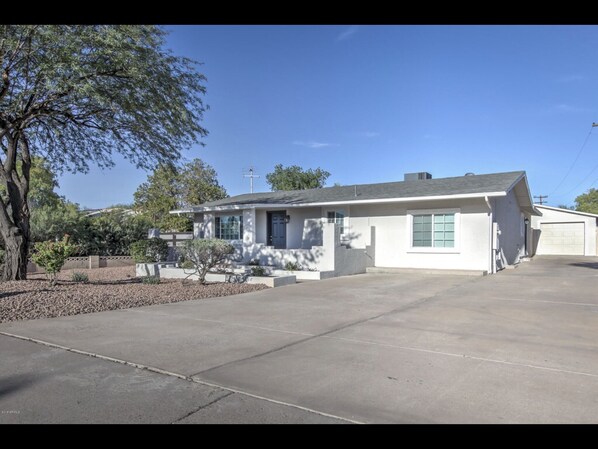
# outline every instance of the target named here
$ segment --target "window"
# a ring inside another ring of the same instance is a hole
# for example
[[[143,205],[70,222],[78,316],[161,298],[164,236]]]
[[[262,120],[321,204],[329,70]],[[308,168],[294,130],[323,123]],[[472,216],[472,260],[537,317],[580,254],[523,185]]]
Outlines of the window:
[[[242,215],[236,216],[230,215],[226,216],[215,217],[215,232],[216,238],[227,240],[237,240],[242,238],[243,232],[243,222]]]
[[[430,214],[413,214],[413,220],[412,247],[434,247],[455,248],[455,213],[432,213]]]
[[[340,210],[336,211],[328,211],[327,213],[328,223],[336,223],[339,228],[339,233],[340,235],[344,234],[345,224],[345,215],[343,210]]]

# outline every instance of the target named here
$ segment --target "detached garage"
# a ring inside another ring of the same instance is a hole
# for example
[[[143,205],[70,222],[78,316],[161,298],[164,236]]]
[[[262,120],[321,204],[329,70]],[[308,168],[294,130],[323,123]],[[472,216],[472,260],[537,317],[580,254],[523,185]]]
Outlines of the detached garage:
[[[540,255],[580,255],[593,256],[597,255],[597,241],[596,236],[598,215],[547,206],[535,205],[541,216],[532,216],[533,242],[533,253]]]

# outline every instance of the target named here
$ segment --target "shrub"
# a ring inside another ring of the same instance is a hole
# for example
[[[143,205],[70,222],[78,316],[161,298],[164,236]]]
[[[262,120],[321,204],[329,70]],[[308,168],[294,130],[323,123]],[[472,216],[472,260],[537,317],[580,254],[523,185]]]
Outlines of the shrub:
[[[235,249],[231,244],[224,240],[218,239],[193,239],[185,241],[184,245],[180,249],[182,254],[185,259],[191,261],[194,266],[194,272],[189,275],[196,274],[202,284],[205,284],[205,276],[210,269],[225,261],[227,256],[234,253]]]
[[[247,265],[252,266],[259,266],[260,264],[259,259],[251,259],[247,264]]]
[[[287,262],[285,265],[285,270],[290,271],[300,271],[301,269],[301,267],[299,265],[299,264],[292,262]]]
[[[153,276],[149,275],[151,276],[145,276],[141,278],[141,282],[144,284],[152,284],[150,285],[160,284],[160,280],[159,276]]]
[[[263,267],[257,266],[253,266],[251,269],[252,276],[265,276],[265,268]]]
[[[166,241],[160,238],[153,238],[136,241],[130,245],[130,253],[136,263],[154,263],[166,260],[168,253],[168,245]]]
[[[192,261],[188,260],[184,260],[181,264],[180,267],[184,269],[193,269],[195,266]]]
[[[51,241],[39,242],[35,244],[32,259],[35,263],[43,268],[50,280],[51,285],[55,285],[57,276],[67,259],[69,257],[77,250],[76,246],[69,243],[69,236],[66,234],[62,241]]]
[[[77,272],[73,272],[71,278],[72,281],[79,283],[87,283],[89,280],[89,278],[87,274],[85,273]]]

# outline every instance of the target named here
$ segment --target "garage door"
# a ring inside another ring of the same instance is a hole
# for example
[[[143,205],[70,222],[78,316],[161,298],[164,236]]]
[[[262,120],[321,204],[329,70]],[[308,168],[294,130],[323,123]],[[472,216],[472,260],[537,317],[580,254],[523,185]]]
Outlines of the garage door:
[[[537,254],[554,255],[584,255],[584,222],[577,223],[540,223],[540,232]]]

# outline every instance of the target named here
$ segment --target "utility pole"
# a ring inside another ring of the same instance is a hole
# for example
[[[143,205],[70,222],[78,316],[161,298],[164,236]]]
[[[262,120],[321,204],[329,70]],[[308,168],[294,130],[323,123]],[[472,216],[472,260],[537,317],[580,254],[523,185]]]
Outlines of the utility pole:
[[[259,178],[260,176],[254,174],[254,170],[253,167],[250,167],[249,170],[249,174],[244,174],[243,176],[247,178],[250,178],[250,193],[253,193],[253,179],[255,178]]]
[[[534,196],[534,198],[539,198],[539,201],[538,201],[540,205],[543,205],[545,201],[543,200],[549,197],[546,195],[547,196],[541,195],[537,195],[539,196]]]

